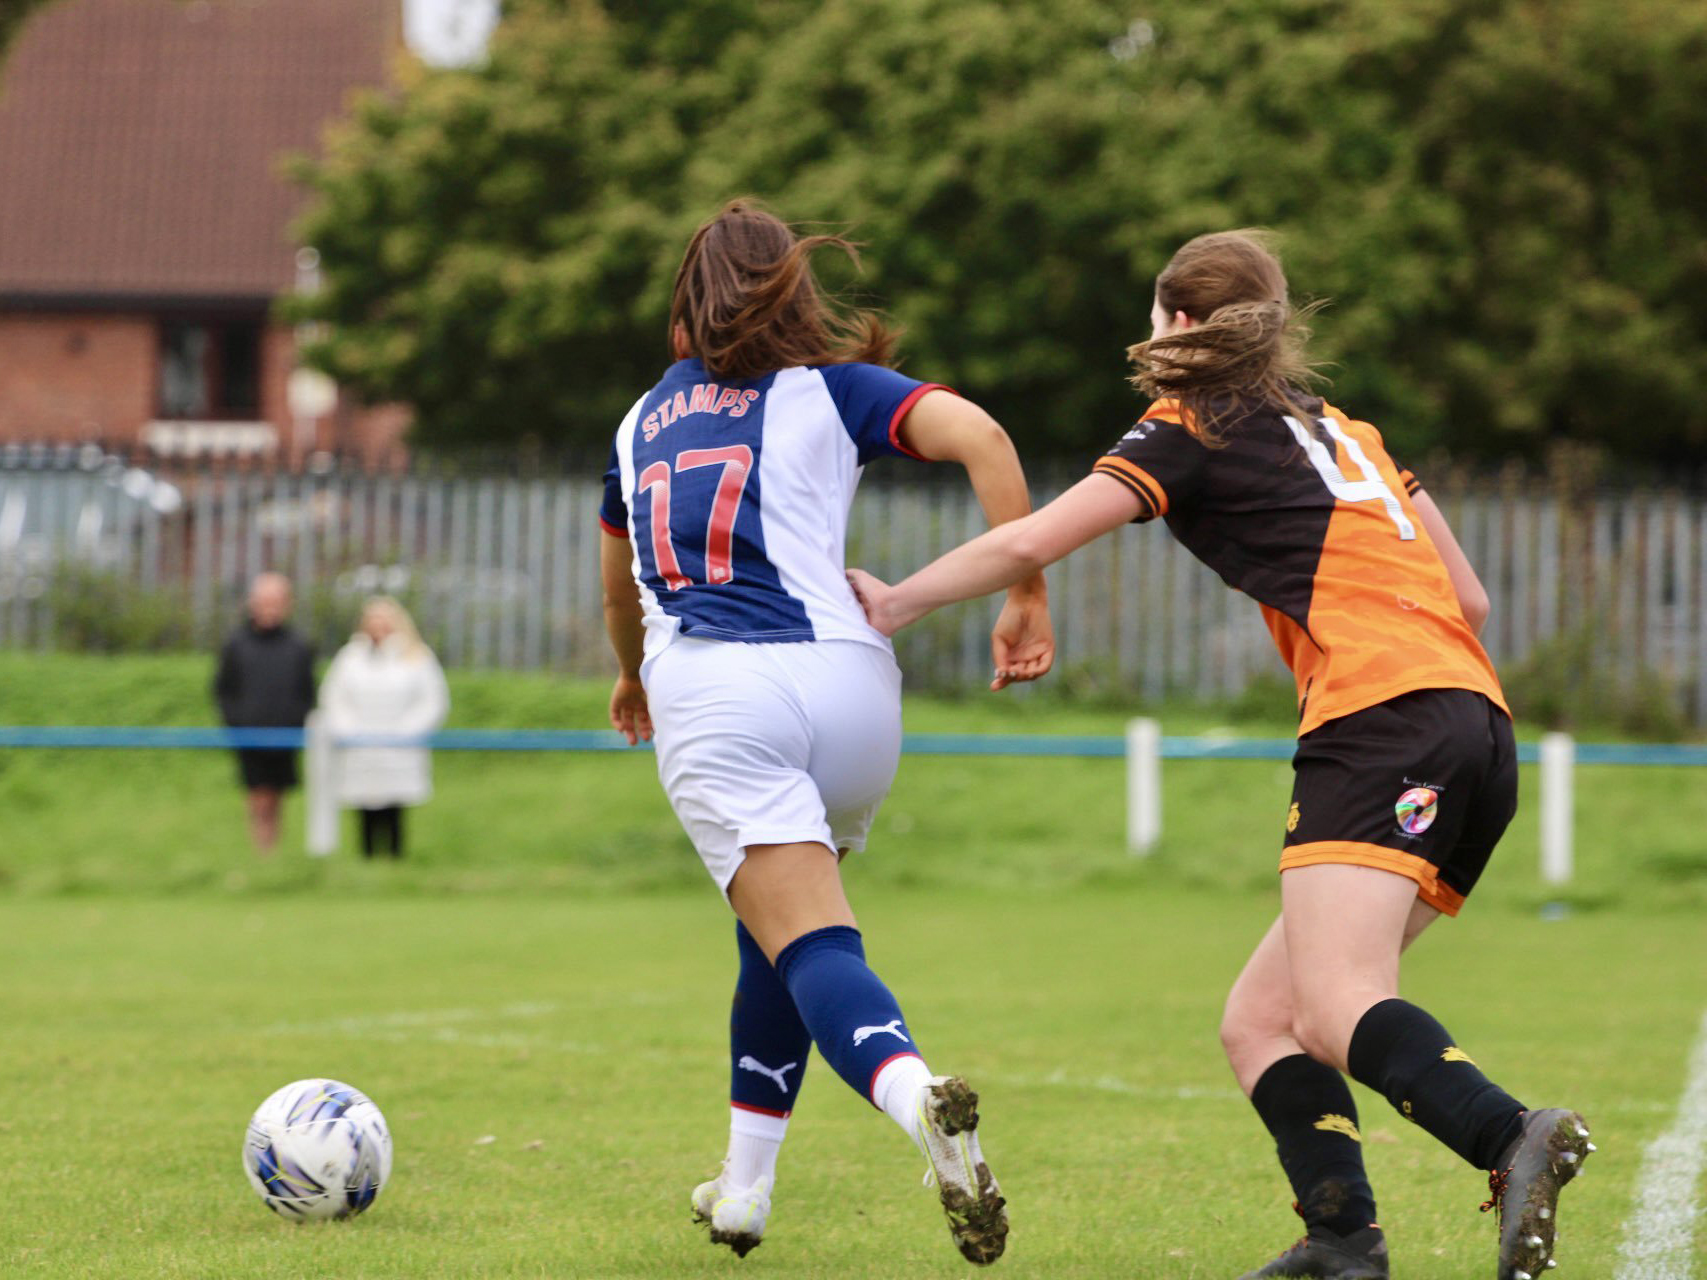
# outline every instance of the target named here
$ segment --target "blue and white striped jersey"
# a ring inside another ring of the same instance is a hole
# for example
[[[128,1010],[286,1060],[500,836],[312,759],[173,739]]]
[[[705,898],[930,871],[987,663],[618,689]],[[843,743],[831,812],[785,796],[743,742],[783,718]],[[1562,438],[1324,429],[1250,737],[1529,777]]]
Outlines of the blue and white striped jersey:
[[[847,516],[864,465],[878,456],[909,454],[898,440],[899,425],[918,398],[935,387],[877,365],[849,364],[789,368],[750,380],[713,379],[698,359],[680,360],[634,405],[617,431],[600,519],[607,532],[632,538],[634,571],[644,606],[648,659],[678,635],[754,644],[849,639],[888,648],[888,640],[868,625],[843,575]]]

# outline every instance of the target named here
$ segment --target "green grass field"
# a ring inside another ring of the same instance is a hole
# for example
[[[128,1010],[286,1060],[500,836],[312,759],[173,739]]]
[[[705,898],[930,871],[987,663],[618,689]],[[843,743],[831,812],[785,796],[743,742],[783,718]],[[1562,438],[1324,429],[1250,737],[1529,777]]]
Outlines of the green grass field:
[[[816,1061],[782,1159],[776,1206],[763,1248],[739,1262],[688,1224],[687,1191],[715,1168],[725,1136],[731,921],[670,817],[647,755],[499,756],[440,753],[436,802],[414,815],[413,851],[401,866],[302,858],[295,807],[284,853],[267,863],[247,851],[230,762],[219,752],[0,752],[0,1079],[0,1276],[897,1276],[966,1274],[902,1137]],[[1148,860],[1124,854],[1122,766],[1116,761],[920,758],[908,759],[866,854],[847,873],[874,962],[897,992],[933,1066],[967,1074],[984,1094],[985,1147],[1011,1201],[1015,1234],[997,1276],[1230,1277],[1274,1254],[1298,1233],[1269,1141],[1222,1064],[1214,1031],[1224,990],[1278,905],[1273,866],[1289,783],[1284,765],[1168,764],[1164,846]],[[1537,884],[1534,806],[1527,807],[1465,915],[1430,932],[1408,961],[1406,995],[1433,1009],[1491,1073],[1524,1099],[1582,1107],[1602,1148],[1562,1213],[1561,1273],[1611,1278],[1645,1145],[1671,1122],[1707,994],[1707,788],[1685,771],[1599,769],[1579,773],[1578,883],[1561,896]],[[350,1223],[297,1227],[268,1214],[243,1181],[237,1156],[249,1111],[276,1086],[316,1073],[349,1080],[381,1103],[397,1136],[395,1177],[372,1212]],[[1493,1221],[1476,1213],[1484,1181],[1360,1088],[1367,1151],[1400,1276],[1455,1280],[1492,1274]],[[51,659],[0,654],[0,723],[206,724],[202,659]],[[456,725],[599,725],[602,687],[497,675],[452,677]],[[1116,732],[1128,710],[1067,707],[1041,696],[910,703],[908,726],[918,730]],[[1285,735],[1284,711],[1249,722],[1165,708],[1167,730]],[[1707,1272],[1707,1238],[1696,1239],[1694,1268]]]

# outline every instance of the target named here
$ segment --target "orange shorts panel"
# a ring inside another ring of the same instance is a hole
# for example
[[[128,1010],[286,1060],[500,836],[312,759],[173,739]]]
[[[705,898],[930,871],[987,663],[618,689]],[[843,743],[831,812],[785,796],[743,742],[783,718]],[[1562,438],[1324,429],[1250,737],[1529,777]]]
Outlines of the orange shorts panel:
[[[1440,881],[1437,866],[1425,858],[1379,845],[1348,841],[1320,841],[1286,847],[1280,862],[1281,872],[1312,865],[1337,864],[1367,866],[1403,876],[1417,882],[1419,899],[1448,916],[1457,916],[1466,896]]]

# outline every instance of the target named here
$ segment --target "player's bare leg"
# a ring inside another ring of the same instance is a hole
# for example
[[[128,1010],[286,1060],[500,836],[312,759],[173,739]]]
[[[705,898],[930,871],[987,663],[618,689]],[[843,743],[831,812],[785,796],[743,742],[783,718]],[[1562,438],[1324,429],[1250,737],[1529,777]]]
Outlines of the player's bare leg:
[[[1308,1234],[1268,1265],[1248,1274],[1253,1277],[1307,1276],[1357,1280],[1388,1275],[1385,1241],[1374,1223],[1375,1205],[1363,1166],[1355,1105],[1337,1069],[1308,1054],[1298,1035],[1299,1017],[1293,985],[1293,964],[1287,944],[1287,917],[1282,915],[1259,943],[1228,997],[1221,1030],[1223,1045],[1236,1077],[1272,1133]],[[1439,913],[1414,899],[1415,885],[1408,886],[1413,900],[1398,947],[1406,946]],[[1382,954],[1393,949],[1390,940],[1377,948]],[[1396,957],[1389,966],[1396,982]]]
[[[1291,869],[1282,875],[1283,910],[1300,1042],[1313,1057],[1339,1067],[1388,1098],[1394,1107],[1477,1168],[1491,1171],[1492,1207],[1517,1206],[1502,1215],[1498,1274],[1505,1280],[1531,1278],[1551,1262],[1554,1214],[1558,1193],[1591,1149],[1582,1117],[1567,1111],[1530,1112],[1489,1079],[1433,1016],[1397,997],[1399,955],[1404,945],[1434,918],[1433,909],[1417,901],[1417,886],[1399,875],[1368,867],[1330,864]]]
[[[248,789],[246,793],[250,835],[257,852],[264,855],[272,853],[278,841],[282,792],[274,788],[257,787]]]
[[[1008,1231],[1005,1202],[978,1145],[978,1095],[959,1077],[933,1076],[917,1052],[912,1033],[892,995],[865,963],[863,946],[841,882],[838,860],[831,848],[815,842],[749,846],[728,890],[732,907],[778,971],[823,1058],[851,1086],[891,1117],[926,1153],[955,1244],[967,1260],[986,1265],[1002,1255]]]
[[[690,1202],[695,1221],[709,1227],[711,1243],[727,1246],[742,1258],[762,1242],[770,1215],[776,1161],[810,1046],[809,1036],[801,1046],[790,1033],[800,1016],[774,968],[775,956],[794,938],[818,928],[855,925],[837,875],[831,884],[821,874],[826,849],[818,844],[752,847],[730,887],[730,899],[742,921],[736,933],[741,965],[731,1023],[731,1047],[734,1060],[730,1144],[718,1176],[694,1188]],[[768,1040],[775,1050],[767,1054],[755,1041]],[[767,947],[751,923],[760,921]],[[763,1086],[776,1085],[775,1100]],[[751,1007],[756,994],[764,1008]],[[743,1026],[756,1020],[766,1025]]]
[[[1440,914],[1417,898],[1417,883],[1405,877],[1362,865],[1328,864],[1291,869],[1281,875],[1284,932],[1295,1007],[1295,1034],[1306,1053],[1340,1070],[1347,1070],[1349,1046],[1358,1021],[1373,1005],[1398,995],[1400,955],[1407,941]]]
[[[1287,944],[1289,913],[1284,911],[1255,949],[1227,998],[1221,1030],[1222,1043],[1241,1088],[1249,1097],[1262,1074],[1279,1059],[1308,1051],[1298,1037],[1292,958]],[[1346,946],[1370,952],[1379,971],[1373,978],[1362,976],[1348,983],[1327,979],[1310,989],[1320,1002],[1330,1005],[1367,998],[1367,992],[1382,990],[1369,1004],[1397,993],[1398,961],[1386,923],[1370,927],[1362,941],[1346,937],[1342,922],[1300,921],[1304,907],[1287,909],[1297,928],[1314,929],[1317,939],[1327,934],[1336,953],[1343,938]],[[1402,953],[1441,913],[1416,897],[1414,883],[1396,876],[1373,872],[1397,886],[1397,898],[1409,896],[1397,950]],[[1298,876],[1309,869],[1301,868],[1282,876],[1283,889]],[[1338,972],[1349,973],[1358,967],[1346,962]],[[1343,1069],[1343,1055],[1330,1065]],[[1360,872],[1366,868],[1339,868]]]
[[[747,846],[743,862],[729,885],[730,904],[773,965],[787,944],[814,930],[838,926],[858,928],[842,883],[837,854],[819,842]]]
[[[1286,948],[1283,918],[1277,918],[1250,957],[1227,997],[1220,1032],[1222,1044],[1240,1087],[1249,1098],[1263,1073],[1278,1060],[1304,1052],[1292,1031],[1295,1020],[1290,969]]]

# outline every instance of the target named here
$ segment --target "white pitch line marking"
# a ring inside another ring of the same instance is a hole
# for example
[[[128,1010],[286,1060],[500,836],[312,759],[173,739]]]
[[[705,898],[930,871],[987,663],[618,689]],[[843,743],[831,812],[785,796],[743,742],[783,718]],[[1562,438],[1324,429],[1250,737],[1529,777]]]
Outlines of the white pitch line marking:
[[[1695,1221],[1700,1212],[1696,1202],[1696,1188],[1707,1160],[1707,1017],[1705,1013],[1690,1059],[1685,1088],[1672,1125],[1648,1146],[1634,1198],[1635,1212],[1627,1224],[1616,1280],[1691,1280],[1694,1271],[1691,1256]]]

